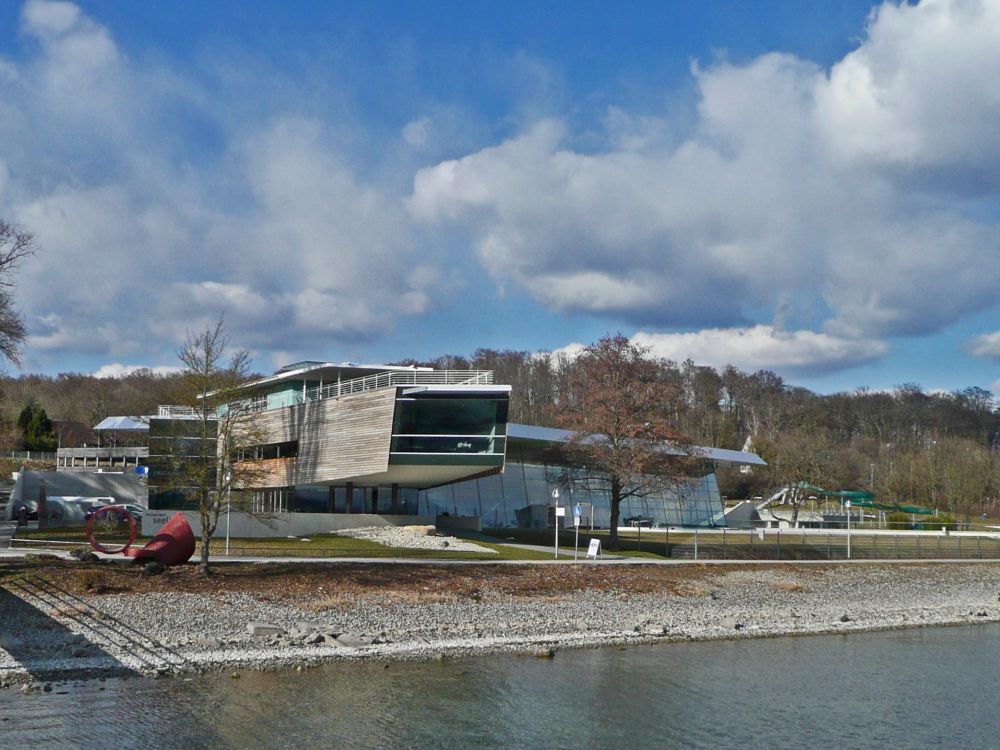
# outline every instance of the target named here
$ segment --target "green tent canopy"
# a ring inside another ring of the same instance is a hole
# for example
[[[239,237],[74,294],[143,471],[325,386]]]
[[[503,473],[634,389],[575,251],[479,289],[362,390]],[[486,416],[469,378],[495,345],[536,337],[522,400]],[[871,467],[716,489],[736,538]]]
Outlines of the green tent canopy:
[[[936,511],[923,507],[896,503],[877,502],[873,493],[865,491],[850,491],[846,490],[836,491],[829,491],[805,482],[800,482],[797,486],[801,489],[813,491],[826,497],[844,501],[848,500],[855,506],[895,512],[902,512],[912,514],[934,516]]]

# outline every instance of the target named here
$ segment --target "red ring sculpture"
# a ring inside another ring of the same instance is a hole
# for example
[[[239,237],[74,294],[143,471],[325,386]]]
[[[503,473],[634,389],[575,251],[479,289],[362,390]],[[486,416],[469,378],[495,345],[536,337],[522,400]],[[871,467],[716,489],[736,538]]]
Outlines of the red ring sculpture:
[[[86,525],[87,535],[87,539],[93,548],[100,552],[107,554],[117,554],[122,553],[129,549],[135,540],[137,533],[137,525],[135,520],[128,510],[122,507],[113,505],[105,505],[96,510],[87,520]],[[95,520],[100,515],[107,512],[112,512],[117,514],[127,520],[129,524],[130,532],[129,541],[122,546],[117,548],[108,548],[93,539],[93,528]]]

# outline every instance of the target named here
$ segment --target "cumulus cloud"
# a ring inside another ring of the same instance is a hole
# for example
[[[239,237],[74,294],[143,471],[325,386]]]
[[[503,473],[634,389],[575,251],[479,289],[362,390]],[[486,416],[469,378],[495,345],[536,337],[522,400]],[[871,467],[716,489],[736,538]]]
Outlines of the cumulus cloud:
[[[30,330],[29,365],[86,352],[126,362],[149,361],[224,314],[234,341],[266,357],[370,339],[391,330],[400,317],[429,313],[443,290],[451,290],[468,245],[500,289],[522,290],[553,310],[622,322],[666,356],[746,367],[836,368],[870,361],[886,354],[886,337],[929,333],[994,305],[1000,277],[996,174],[1000,168],[1000,97],[992,95],[1000,70],[1000,5],[970,0],[887,3],[874,10],[856,48],[827,69],[792,55],[773,53],[739,64],[716,61],[691,67],[698,102],[689,119],[609,107],[599,126],[553,115],[568,93],[532,59],[537,80],[514,133],[484,148],[473,149],[458,123],[469,102],[432,105],[362,156],[367,130],[343,107],[317,108],[303,84],[207,58],[198,74],[156,60],[130,58],[107,28],[69,1],[28,0],[22,7],[23,56],[0,60],[0,197],[4,216],[32,229],[43,251],[20,270],[17,293]],[[972,353],[994,357],[995,343],[973,342]]]
[[[973,355],[979,357],[996,360],[1000,360],[1000,330],[990,333],[976,336],[969,340],[966,345],[966,350]]]
[[[94,372],[93,376],[99,378],[121,378],[134,373],[139,372],[148,371],[158,375],[168,375],[175,374],[182,371],[182,368],[173,366],[159,366],[127,365],[116,362],[104,365]]]
[[[108,29],[70,2],[31,0],[22,6],[21,30],[34,44],[23,59],[0,60],[0,193],[4,217],[31,229],[42,251],[20,269],[17,293],[29,327],[29,364],[82,353],[122,357],[173,351],[189,330],[200,330],[224,314],[233,340],[254,350],[327,348],[339,341],[376,336],[392,329],[398,317],[427,311],[440,278],[435,252],[417,253],[400,189],[364,179],[349,148],[352,125],[286,108],[288,83],[255,79],[253,92],[260,110],[252,117],[233,116],[247,107],[241,90],[230,80],[218,86],[223,70],[196,77],[125,55]],[[192,128],[204,130],[210,137],[186,138]],[[279,92],[269,101],[269,85]]]
[[[831,371],[878,359],[887,353],[888,347],[883,341],[838,338],[829,334],[803,330],[797,331],[781,331],[765,324],[747,328],[711,329],[685,333],[652,333],[638,332],[632,338],[633,342],[650,349],[653,355],[676,361],[691,359],[697,363],[721,368],[732,365],[744,370],[775,369],[786,371]]]
[[[1000,98],[990,95],[1000,70],[1000,6],[994,3],[935,0],[918,4],[884,4],[873,13],[858,48],[828,70],[790,55],[769,54],[742,65],[721,63],[693,68],[699,95],[696,124],[680,139],[665,118],[659,126],[616,109],[610,117],[603,147],[582,149],[564,120],[544,120],[491,147],[418,171],[408,205],[415,218],[434,226],[460,226],[471,236],[483,264],[500,283],[519,285],[544,304],[562,312],[613,315],[651,330],[682,325],[712,329],[697,341],[743,342],[745,360],[765,366],[783,362],[865,362],[887,351],[875,338],[930,333],[967,315],[994,306],[1000,274],[995,177],[1000,147]],[[798,331],[787,335],[753,324],[767,321]],[[643,137],[620,137],[633,130]]]

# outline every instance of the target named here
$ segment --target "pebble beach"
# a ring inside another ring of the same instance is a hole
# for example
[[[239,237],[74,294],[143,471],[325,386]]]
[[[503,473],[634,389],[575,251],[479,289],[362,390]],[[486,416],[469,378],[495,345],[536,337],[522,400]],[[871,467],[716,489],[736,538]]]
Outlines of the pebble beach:
[[[675,566],[640,591],[629,590],[628,575],[652,575],[644,565],[621,566],[614,586],[589,584],[599,573],[575,572],[571,582],[546,592],[544,584],[516,594],[487,584],[450,594],[447,587],[412,586],[401,594],[373,583],[358,593],[332,585],[287,595],[246,590],[213,593],[178,591],[124,591],[70,595],[45,585],[53,576],[15,585],[5,584],[0,606],[0,685],[38,691],[51,681],[129,675],[164,676],[203,672],[310,667],[327,661],[438,659],[490,653],[517,653],[552,658],[562,649],[628,645],[668,641],[776,637],[1000,621],[1000,563]],[[488,564],[480,573],[483,581],[491,580]],[[546,566],[552,577],[565,566]]]

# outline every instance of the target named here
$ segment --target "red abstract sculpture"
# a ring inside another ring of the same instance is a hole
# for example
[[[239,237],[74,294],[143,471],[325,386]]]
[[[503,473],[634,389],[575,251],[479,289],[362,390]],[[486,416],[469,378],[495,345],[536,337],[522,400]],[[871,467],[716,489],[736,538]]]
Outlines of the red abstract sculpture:
[[[137,526],[134,519],[125,508],[112,505],[108,505],[99,508],[87,518],[86,523],[87,538],[92,547],[97,551],[107,554],[127,553],[137,534]],[[93,536],[95,523],[107,514],[115,514],[128,523],[130,531],[129,541],[119,547],[108,547],[96,541]]]
[[[191,558],[195,551],[195,538],[192,528],[183,513],[177,512],[151,540],[141,548],[135,549],[131,547],[136,535],[136,522],[124,508],[113,506],[105,506],[92,515],[87,524],[87,539],[96,550],[110,554],[121,553],[138,561],[156,561],[166,566],[183,564]],[[114,549],[107,548],[95,541],[93,537],[93,527],[94,519],[103,512],[115,512],[127,519],[130,525],[130,539],[124,546]]]

